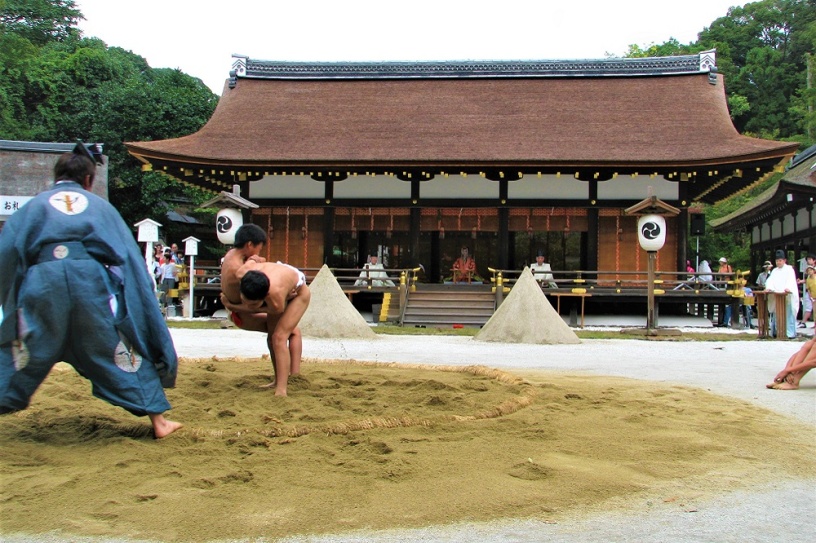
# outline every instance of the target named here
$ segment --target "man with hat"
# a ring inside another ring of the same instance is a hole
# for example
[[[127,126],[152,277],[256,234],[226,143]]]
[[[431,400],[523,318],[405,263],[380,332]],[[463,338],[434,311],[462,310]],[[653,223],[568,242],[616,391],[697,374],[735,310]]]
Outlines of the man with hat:
[[[103,160],[98,148],[90,149],[80,141],[72,152],[61,155],[54,166],[55,185],[36,196],[11,217],[0,234],[0,301],[4,316],[0,329],[0,415],[26,409],[31,397],[58,361],[65,361],[91,382],[94,395],[135,415],[149,417],[156,438],[162,438],[180,428],[181,424],[166,419],[162,414],[170,408],[162,388],[175,386],[177,358],[171,337],[157,306],[152,282],[143,257],[130,229],[112,205],[91,192],[96,172],[95,161]]]
[[[355,282],[355,286],[365,286],[369,284],[375,287],[380,287],[387,286],[392,287],[396,285],[389,279],[382,264],[378,262],[378,252],[370,252],[369,261],[365,264],[359,276],[360,278]]]
[[[787,339],[796,339],[796,317],[799,305],[799,296],[796,273],[792,266],[788,265],[785,251],[777,250],[775,255],[776,266],[771,272],[765,284],[766,292],[787,293],[786,299],[785,330]],[[771,314],[771,334],[775,336],[780,317],[775,311],[775,304],[769,299],[768,307]]]
[[[545,262],[544,252],[539,249],[536,256],[536,261],[529,266],[536,280],[543,286],[545,285],[544,281],[547,281],[546,285],[552,288],[557,288],[557,286],[553,280],[554,278],[551,272],[551,267],[549,263]]]

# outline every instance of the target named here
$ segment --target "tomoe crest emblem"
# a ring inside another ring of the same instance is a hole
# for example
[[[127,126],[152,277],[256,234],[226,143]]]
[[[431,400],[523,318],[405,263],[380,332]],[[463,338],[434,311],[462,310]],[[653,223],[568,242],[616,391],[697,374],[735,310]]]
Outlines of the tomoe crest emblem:
[[[651,240],[657,239],[661,234],[661,226],[655,222],[649,221],[644,223],[641,227],[641,233],[644,239]]]
[[[234,225],[232,219],[228,216],[224,215],[220,215],[217,219],[217,232],[222,234],[227,233],[231,231]]]

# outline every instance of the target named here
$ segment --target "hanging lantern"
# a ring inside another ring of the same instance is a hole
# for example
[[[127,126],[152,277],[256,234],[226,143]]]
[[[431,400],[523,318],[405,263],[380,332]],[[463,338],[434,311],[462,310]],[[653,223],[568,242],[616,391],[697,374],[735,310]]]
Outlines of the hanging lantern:
[[[641,216],[638,221],[638,237],[641,247],[648,252],[658,251],[664,246],[666,237],[666,224],[664,216],[653,214]]]
[[[217,213],[216,226],[217,236],[220,242],[227,245],[234,245],[235,234],[239,227],[243,225],[243,219],[241,211],[235,208],[226,208],[221,210]]]

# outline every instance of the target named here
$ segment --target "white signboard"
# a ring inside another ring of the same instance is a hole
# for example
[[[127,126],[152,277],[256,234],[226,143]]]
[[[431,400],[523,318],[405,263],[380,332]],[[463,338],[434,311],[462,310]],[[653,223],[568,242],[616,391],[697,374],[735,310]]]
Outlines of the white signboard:
[[[7,216],[12,214],[33,198],[28,196],[14,196],[0,195],[0,215],[5,215]]]
[[[149,218],[138,222],[134,226],[138,227],[137,238],[137,242],[143,242],[154,243],[158,241],[159,237],[159,232],[158,228],[163,225]]]

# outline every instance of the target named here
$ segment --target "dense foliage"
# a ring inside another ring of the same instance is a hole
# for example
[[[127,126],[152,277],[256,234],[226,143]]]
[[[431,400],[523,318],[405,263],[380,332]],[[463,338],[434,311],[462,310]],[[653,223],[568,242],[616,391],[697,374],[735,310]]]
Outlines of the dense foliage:
[[[174,232],[174,224],[164,219],[169,203],[200,201],[208,196],[157,173],[141,171],[140,165],[125,149],[124,142],[172,138],[195,132],[210,118],[218,99],[200,80],[173,69],[152,69],[141,56],[117,47],[110,47],[96,38],[83,37],[75,26],[82,17],[72,0],[0,0],[0,132],[0,139],[69,142],[78,139],[102,143],[109,158],[109,197],[130,225],[148,216],[164,223],[166,236],[174,241],[180,240],[184,232]]]

